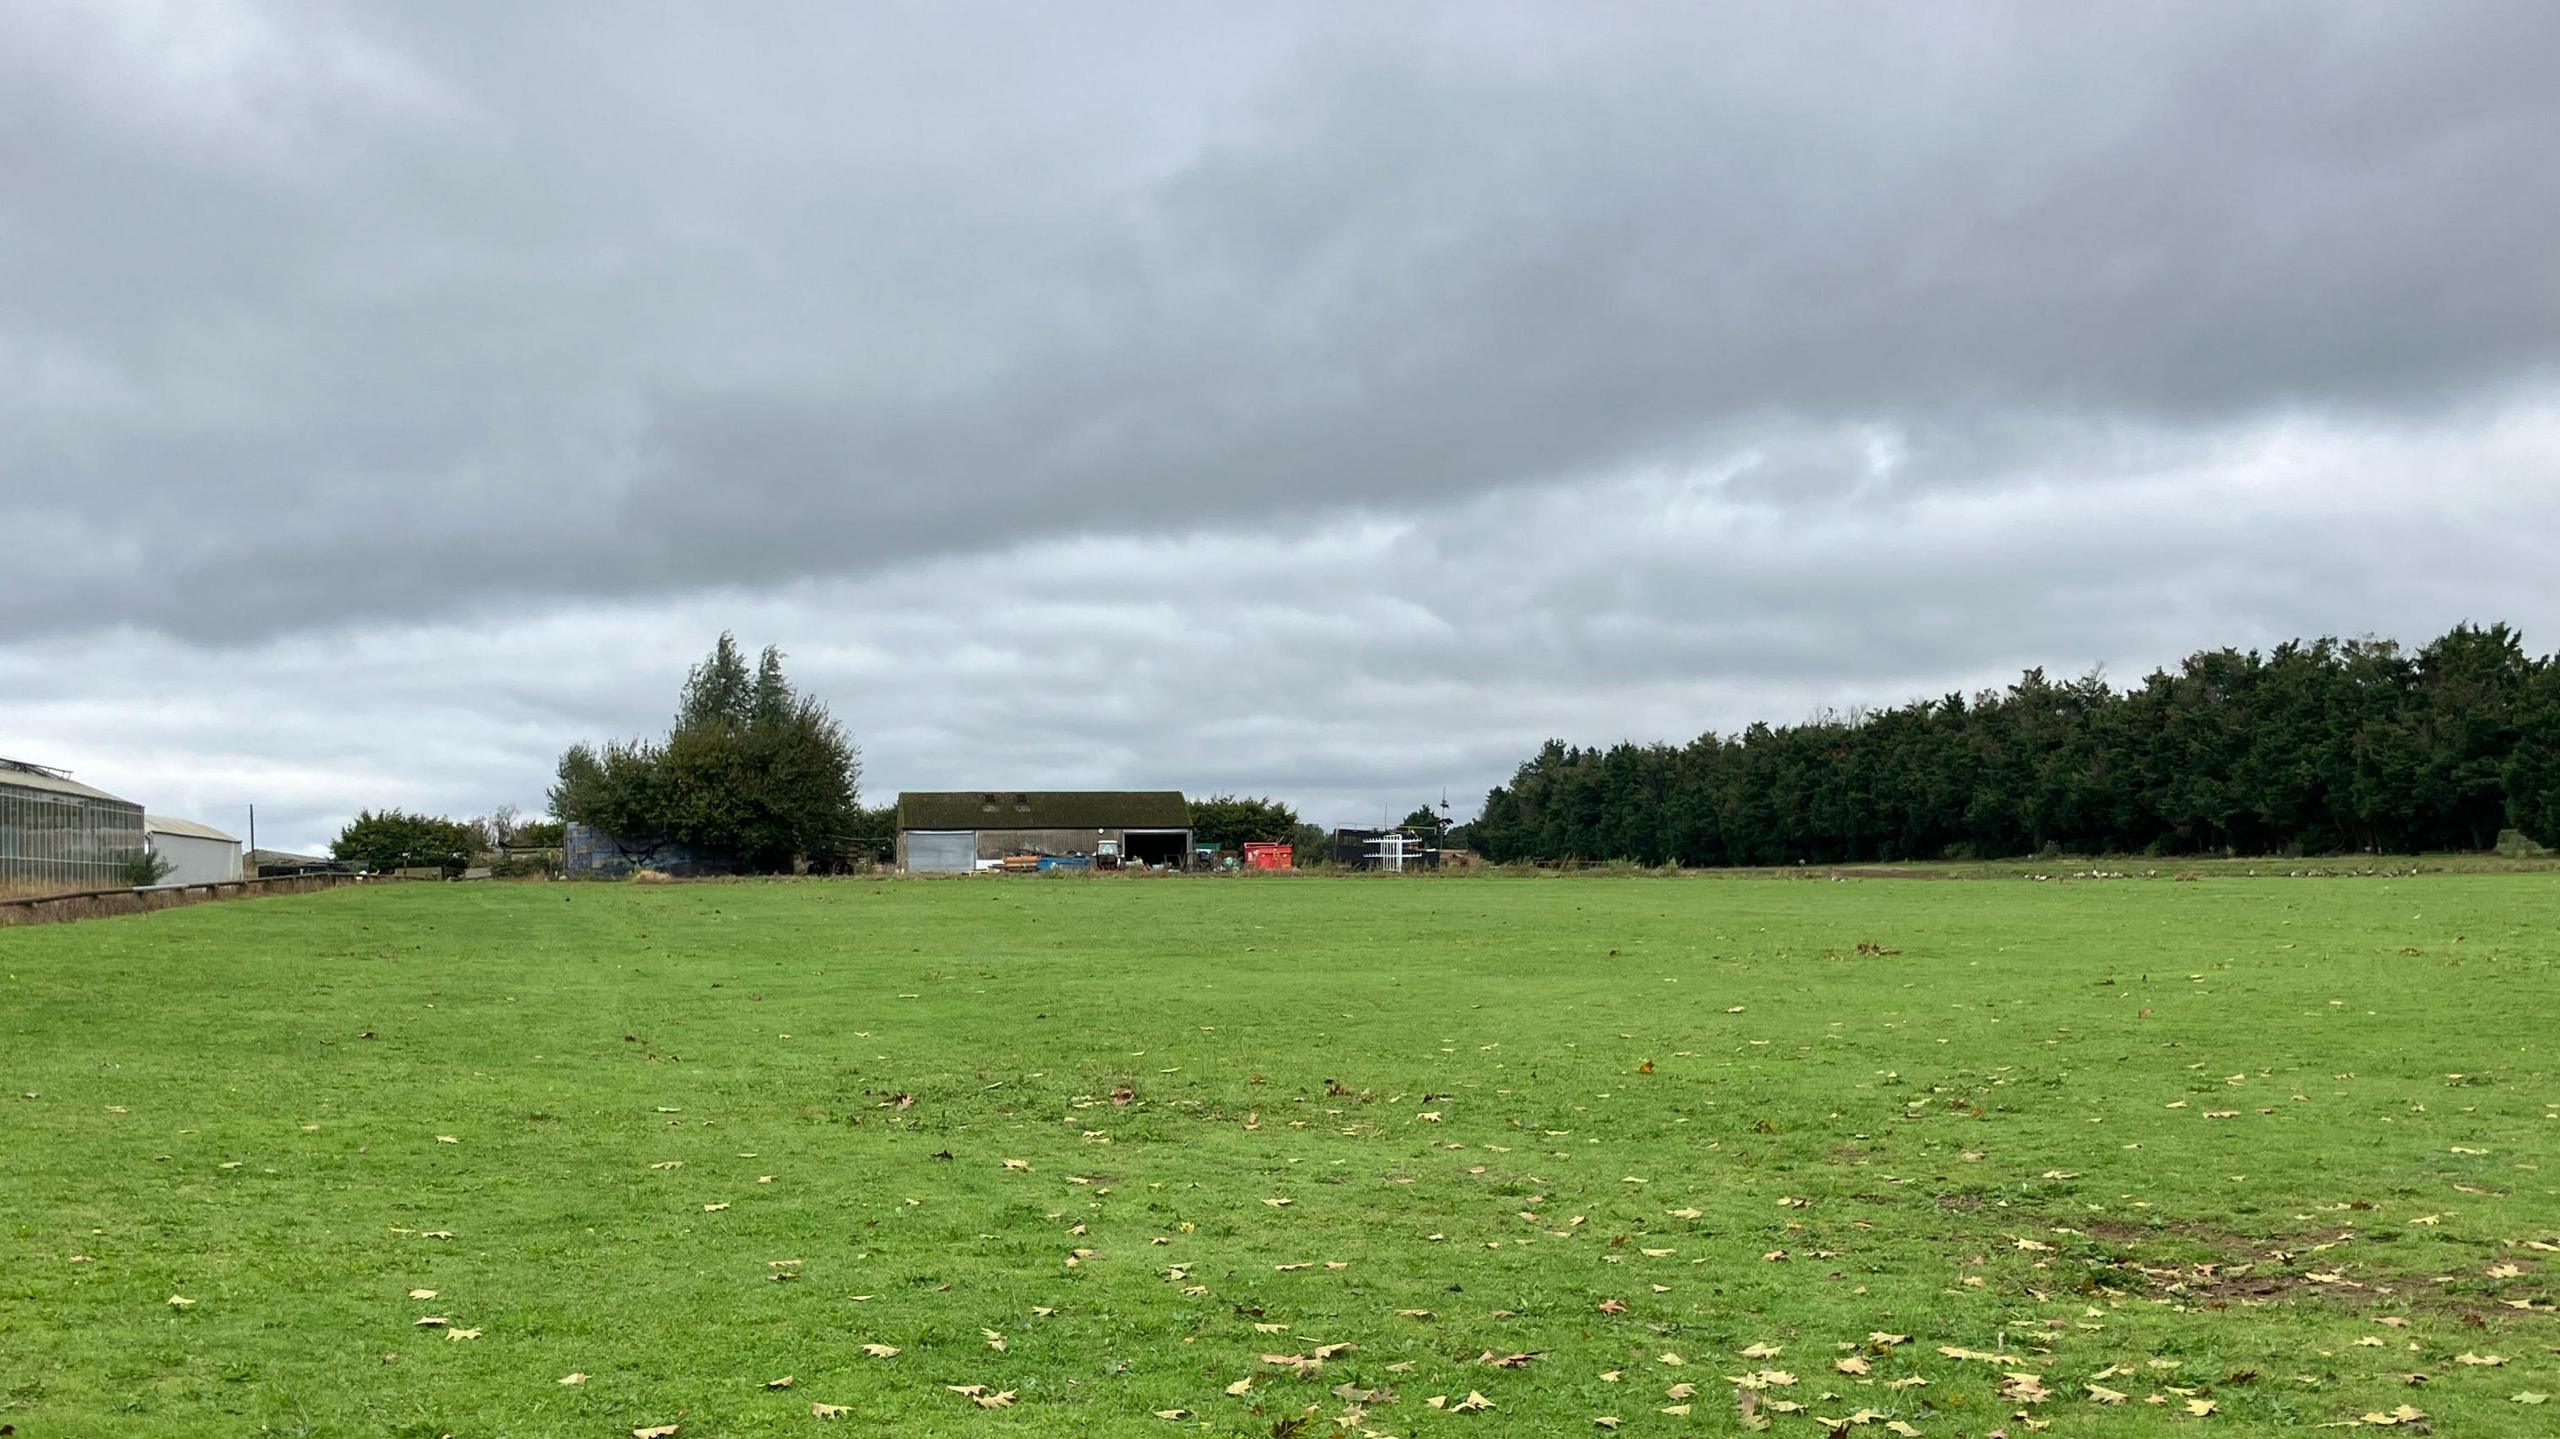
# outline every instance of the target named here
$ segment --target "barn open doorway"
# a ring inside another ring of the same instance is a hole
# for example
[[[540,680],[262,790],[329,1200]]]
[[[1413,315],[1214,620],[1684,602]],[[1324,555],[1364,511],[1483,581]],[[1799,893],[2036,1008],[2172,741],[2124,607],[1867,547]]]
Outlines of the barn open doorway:
[[[1138,866],[1184,868],[1191,848],[1188,830],[1129,830],[1124,832],[1125,851],[1128,863]]]

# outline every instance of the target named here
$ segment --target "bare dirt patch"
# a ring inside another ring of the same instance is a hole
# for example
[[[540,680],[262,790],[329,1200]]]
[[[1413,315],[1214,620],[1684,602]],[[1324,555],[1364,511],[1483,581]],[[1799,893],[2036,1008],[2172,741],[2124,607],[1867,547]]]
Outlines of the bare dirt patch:
[[[2074,1227],[2112,1252],[2096,1264],[2123,1277],[2128,1288],[2213,1309],[2299,1301],[2323,1303],[2352,1314],[2404,1310],[2450,1316],[2474,1327],[2485,1327],[2490,1316],[2473,1299],[2445,1292],[2446,1277],[2377,1271],[2370,1262],[2372,1241],[2351,1226],[2276,1235],[2254,1235],[2204,1221],[2171,1220],[2145,1224],[2103,1219],[2081,1221]]]

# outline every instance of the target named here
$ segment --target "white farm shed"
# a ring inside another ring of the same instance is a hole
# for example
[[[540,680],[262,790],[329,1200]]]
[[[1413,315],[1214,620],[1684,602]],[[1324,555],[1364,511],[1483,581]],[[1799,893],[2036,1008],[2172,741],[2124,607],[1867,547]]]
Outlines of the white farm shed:
[[[171,885],[208,883],[243,879],[242,841],[206,825],[186,820],[147,814],[143,823],[149,849],[168,860],[172,867],[161,883]]]

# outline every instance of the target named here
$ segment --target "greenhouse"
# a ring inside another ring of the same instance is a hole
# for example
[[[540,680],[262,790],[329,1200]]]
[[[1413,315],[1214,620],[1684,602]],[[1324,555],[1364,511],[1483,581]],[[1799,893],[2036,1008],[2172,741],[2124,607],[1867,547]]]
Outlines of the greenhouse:
[[[129,884],[132,863],[145,847],[143,807],[70,779],[65,773],[25,762],[0,758],[0,897],[113,888]]]

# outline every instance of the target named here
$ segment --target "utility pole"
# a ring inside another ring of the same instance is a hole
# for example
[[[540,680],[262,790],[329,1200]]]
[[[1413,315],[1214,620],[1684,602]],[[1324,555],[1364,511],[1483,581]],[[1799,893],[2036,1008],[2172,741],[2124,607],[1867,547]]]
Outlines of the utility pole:
[[[244,878],[257,878],[257,863],[254,857],[257,850],[255,804],[251,803],[248,807],[248,820],[249,839],[248,854],[244,861]]]

